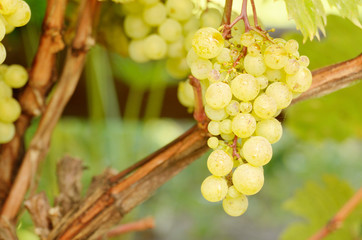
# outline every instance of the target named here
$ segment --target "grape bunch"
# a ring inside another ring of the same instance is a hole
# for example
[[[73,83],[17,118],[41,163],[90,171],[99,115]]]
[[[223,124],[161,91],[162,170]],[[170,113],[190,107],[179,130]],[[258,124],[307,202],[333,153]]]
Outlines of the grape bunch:
[[[194,35],[192,41],[192,46],[187,55],[187,62],[191,69],[192,75],[200,81],[202,92],[202,100],[205,112],[210,121],[207,128],[211,136],[206,143],[213,150],[207,161],[207,166],[211,174],[203,182],[201,186],[201,192],[205,199],[211,202],[221,201],[225,212],[232,216],[240,216],[245,212],[248,206],[248,200],[246,196],[253,195],[260,191],[264,183],[263,166],[270,162],[272,155],[272,144],[277,142],[282,136],[282,125],[276,118],[291,102],[293,98],[304,92],[311,86],[312,76],[308,68],[309,61],[308,57],[299,55],[297,41],[293,40],[286,41],[282,39],[270,37],[267,32],[253,28],[249,31],[232,35],[230,39],[224,39],[223,35],[216,28],[206,27],[198,30]],[[193,94],[193,88],[188,80],[179,84],[178,95],[181,103],[191,109],[195,106],[197,99]]]

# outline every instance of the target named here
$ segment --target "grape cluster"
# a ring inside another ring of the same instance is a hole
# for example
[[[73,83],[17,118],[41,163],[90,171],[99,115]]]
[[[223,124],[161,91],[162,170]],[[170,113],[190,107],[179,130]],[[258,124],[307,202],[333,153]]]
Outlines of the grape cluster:
[[[212,136],[207,141],[208,146],[214,150],[207,159],[207,166],[212,175],[206,178],[201,185],[201,192],[205,199],[211,202],[223,201],[223,207],[226,213],[232,216],[240,216],[245,212],[248,206],[247,195],[253,195],[260,191],[264,183],[263,167],[272,159],[272,144],[277,142],[282,136],[282,125],[276,118],[282,110],[290,104],[293,98],[304,92],[311,86],[312,76],[308,69],[309,59],[305,56],[299,56],[298,43],[294,40],[285,41],[279,38],[272,39],[266,32],[255,29],[241,34],[232,35],[231,39],[226,40],[220,32],[214,28],[206,27],[198,30],[194,35],[192,41],[192,46],[187,55],[187,62],[191,69],[192,75],[199,80],[202,88],[202,99],[205,113],[210,120],[207,129]],[[190,108],[194,108],[195,100],[192,87],[188,80],[179,84],[178,96],[182,104]]]

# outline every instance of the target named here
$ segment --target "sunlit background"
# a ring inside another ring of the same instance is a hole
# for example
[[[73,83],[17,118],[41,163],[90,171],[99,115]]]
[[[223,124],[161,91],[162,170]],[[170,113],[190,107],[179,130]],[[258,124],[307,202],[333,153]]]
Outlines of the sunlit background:
[[[169,240],[188,239],[244,239],[248,240],[285,239],[305,239],[302,224],[309,223],[315,231],[320,228],[362,183],[362,82],[350,87],[322,98],[305,101],[289,108],[284,114],[284,133],[281,141],[274,145],[272,162],[265,167],[265,184],[260,193],[249,198],[249,208],[245,215],[235,218],[225,214],[220,203],[212,204],[203,199],[200,192],[201,181],[209,174],[206,167],[205,156],[198,160],[158,190],[149,200],[132,211],[122,222],[130,222],[146,216],[154,216],[156,223],[155,229],[124,235],[116,239],[165,239]],[[164,62],[137,64],[124,56],[123,35],[117,35],[117,21],[99,27],[100,42],[105,43],[105,38],[114,38],[106,44],[97,44],[89,53],[81,81],[53,135],[50,151],[40,170],[41,179],[38,191],[45,191],[51,200],[58,193],[55,171],[56,162],[66,154],[82,159],[87,169],[84,173],[83,182],[86,190],[92,176],[99,174],[107,167],[121,170],[168,143],[196,123],[185,108],[178,103],[176,91],[178,81],[170,77],[164,70]],[[355,57],[362,52],[362,31],[349,21],[333,15],[328,16],[326,29],[327,37],[302,44],[302,35],[296,31],[293,21],[289,22],[283,1],[256,1],[259,16],[265,29],[278,28],[274,35],[288,39],[293,38],[299,41],[301,54],[309,56],[311,70]],[[3,41],[8,53],[6,64],[19,63],[29,68],[37,48],[46,1],[29,0],[33,16],[27,27],[17,29]],[[360,207],[351,218],[353,223],[331,235],[327,239],[352,239],[352,232],[360,236],[362,210]],[[18,229],[20,239],[36,239],[29,215],[24,211]],[[67,17],[69,21],[74,17],[76,2],[71,2]],[[37,119],[27,134],[28,141],[36,129]],[[109,14],[116,16],[119,5],[113,4],[115,11]],[[102,33],[107,32],[113,33],[107,36]],[[240,7],[240,1],[235,1]]]

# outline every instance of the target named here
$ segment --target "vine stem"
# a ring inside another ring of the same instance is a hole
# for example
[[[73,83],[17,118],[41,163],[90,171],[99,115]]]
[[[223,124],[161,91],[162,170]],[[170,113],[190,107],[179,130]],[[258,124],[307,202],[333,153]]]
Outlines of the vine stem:
[[[259,25],[258,22],[257,14],[254,0],[251,0],[251,3],[253,12],[253,16],[255,28],[256,28],[261,31],[263,31]]]
[[[225,25],[229,25],[231,21],[232,10],[233,0],[225,0],[224,12],[223,15],[222,24]]]
[[[224,28],[223,35],[224,39],[228,39],[232,36],[230,36],[231,29],[235,24],[241,20],[245,21],[244,22],[245,28],[245,32],[248,32],[251,28],[247,14],[247,0],[243,0],[242,6],[241,13],[238,17],[234,19],[234,21],[227,25],[225,23]]]
[[[318,240],[322,239],[332,232],[339,228],[342,224],[343,222],[357,206],[361,203],[362,199],[362,186],[355,194],[353,197],[348,200],[331,220],[321,229],[311,237],[310,236],[309,240]]]

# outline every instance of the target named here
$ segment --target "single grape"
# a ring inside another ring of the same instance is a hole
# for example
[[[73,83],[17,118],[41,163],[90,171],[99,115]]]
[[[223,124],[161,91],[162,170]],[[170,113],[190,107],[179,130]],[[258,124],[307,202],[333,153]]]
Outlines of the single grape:
[[[219,10],[215,8],[208,8],[201,14],[200,19],[200,23],[201,27],[211,27],[216,29],[221,25],[222,17],[222,16]]]
[[[180,21],[184,21],[188,19],[192,16],[193,4],[191,0],[168,0],[166,3],[167,14],[172,18],[177,20]]]
[[[208,132],[211,134],[215,136],[220,135],[220,122],[216,121],[210,121],[208,125]]]
[[[2,20],[5,18],[0,18],[0,41],[2,41],[6,33],[6,26],[4,22],[6,20]]]
[[[256,79],[259,84],[261,90],[266,88],[267,87],[269,83],[268,79],[265,75],[261,75],[261,76],[256,77]]]
[[[168,57],[175,58],[182,58],[186,55],[183,43],[184,43],[184,39],[182,38],[180,38],[180,39],[174,42],[168,44],[168,48],[167,53]]]
[[[288,60],[288,56],[287,52],[284,47],[281,46],[276,44],[273,44],[266,48],[264,52],[264,59],[265,63],[269,68],[276,69],[280,69],[284,67],[287,64]]]
[[[185,58],[168,58],[166,61],[166,69],[170,76],[174,78],[179,79],[187,77],[188,74],[189,76],[189,69],[187,65],[186,60]]]
[[[22,1],[14,1],[18,3],[17,4],[15,12],[12,13],[7,15],[4,15],[4,17],[8,23],[15,27],[20,27],[26,25],[29,21],[31,17],[31,11],[29,6],[26,2],[21,0]]]
[[[230,119],[225,119],[221,121],[220,126],[220,132],[224,134],[230,134],[232,133],[232,129],[231,124],[232,126],[231,122],[232,123]]]
[[[212,69],[212,62],[206,59],[199,58],[191,62],[191,67],[190,65],[192,75],[198,79],[200,79],[199,80],[208,78],[209,73]]]
[[[250,114],[238,113],[232,120],[232,130],[235,135],[241,138],[246,138],[252,135],[254,132],[256,128],[256,121],[254,117]]]
[[[186,51],[188,51],[192,49],[192,43],[194,35],[197,32],[190,32],[186,33],[186,34],[184,38],[184,47]]]
[[[288,107],[292,100],[293,95],[286,84],[281,82],[275,82],[271,84],[270,84],[266,90],[265,92],[268,96],[273,98],[275,100],[278,109],[283,109],[287,107]]]
[[[248,55],[245,56],[244,61],[244,67],[247,73],[251,74],[252,75],[259,76],[263,74],[265,72],[266,68],[262,55],[253,56],[248,54]]]
[[[211,84],[214,83],[218,82],[222,80],[221,77],[221,75],[219,71],[214,68],[209,72],[208,77],[208,79]]]
[[[207,104],[211,107],[215,109],[221,109],[226,107],[230,102],[232,98],[232,95],[231,90],[228,84],[222,82],[218,82],[210,85],[207,89],[205,95],[205,99]]]
[[[270,69],[270,68],[266,70],[264,74],[268,79],[271,82],[283,81],[285,78],[285,74],[283,70],[275,69]]]
[[[254,43],[250,45],[247,49],[248,56],[249,55],[255,57],[260,55],[261,54],[261,50],[260,46],[256,43]]]
[[[13,123],[8,123],[0,122],[0,144],[6,143],[12,140],[15,135],[15,127]]]
[[[233,167],[233,160],[232,156],[223,150],[217,149],[219,150],[214,150],[209,156],[207,162],[207,166],[210,172],[211,173],[215,176],[221,176],[219,177],[225,176],[229,173],[230,173]]]
[[[229,62],[231,62],[231,53],[230,49],[226,48],[223,48],[220,53],[216,58],[217,62],[221,64]]]
[[[231,100],[231,101],[228,105],[225,110],[227,111],[225,112],[231,116],[234,116],[238,114],[240,112],[239,107],[239,102],[235,100]]]
[[[1,65],[4,61],[6,57],[6,50],[3,44],[0,42],[0,63]]]
[[[240,103],[239,107],[241,112],[244,113],[250,113],[252,109],[252,103],[248,102],[240,102]]]
[[[11,98],[12,96],[12,91],[11,87],[4,82],[5,81],[0,80],[0,100],[6,98]]]
[[[235,187],[236,186],[230,186],[228,189],[228,191],[226,197],[227,198],[237,198],[242,196],[243,194],[240,193]]]
[[[202,28],[197,31],[193,37],[192,42],[192,46],[196,54],[202,58],[208,59],[213,58],[220,54],[224,46],[224,40],[220,32],[215,29],[210,27],[205,27],[207,28]]]
[[[187,81],[180,82],[178,86],[178,88],[177,95],[180,102],[180,103],[186,107],[194,107],[194,93],[193,88],[189,82],[189,80],[185,80]]]
[[[186,61],[189,67],[191,68],[192,65],[194,61],[198,60],[199,58],[197,54],[195,53],[193,49],[190,49],[187,54],[186,57]]]
[[[143,14],[143,19],[148,25],[153,26],[158,26],[165,21],[167,13],[166,12],[166,8],[164,4],[160,2],[153,5],[149,6],[144,9]]]
[[[231,81],[231,90],[234,96],[240,100],[244,101],[248,101],[252,100],[258,95],[260,88],[260,87],[255,77],[249,74],[241,74],[237,76]]]
[[[219,141],[217,137],[210,137],[207,142],[207,145],[212,149],[216,149],[219,145]]]
[[[217,202],[222,200],[226,196],[228,189],[227,183],[225,179],[224,178],[211,175],[204,180],[201,186],[201,192],[203,196],[207,201],[212,202]]]
[[[204,108],[206,114],[209,119],[216,121],[220,121],[228,117],[228,115],[225,110],[226,109],[214,109],[208,105],[206,104]]]
[[[173,42],[181,38],[182,34],[182,28],[181,24],[177,21],[173,19],[167,19],[159,26],[158,31],[161,37],[167,41],[168,42]]]
[[[15,64],[8,66],[7,70],[5,72],[4,76],[4,80],[10,87],[15,88],[20,88],[24,86],[28,80],[28,74],[26,70],[23,66]]]
[[[303,55],[303,56],[300,57],[298,62],[299,62],[300,65],[304,67],[308,67],[310,62],[309,58],[308,57]]]
[[[232,133],[228,134],[225,134],[221,133],[220,135],[222,139],[226,141],[230,141],[234,139],[235,137],[236,136]]]
[[[145,40],[141,39],[143,40],[132,40],[129,44],[128,49],[129,57],[134,61],[138,63],[143,63],[149,61],[149,59],[145,54],[143,48],[144,44],[143,41]]]
[[[131,1],[129,2],[124,3],[120,6],[122,6],[122,11],[127,14],[125,15],[133,14],[137,14],[142,12],[145,4],[140,3],[142,2],[136,1]],[[158,0],[157,1],[158,3]]]
[[[292,75],[297,73],[299,69],[300,65],[298,61],[294,59],[289,59],[288,62],[284,68],[284,70],[287,74]]]
[[[134,39],[139,39],[143,38],[147,36],[151,29],[149,25],[146,24],[143,20],[142,16],[137,14],[130,14],[125,17],[124,24],[124,30],[127,36]]]
[[[278,142],[281,137],[283,132],[281,123],[276,119],[274,118],[270,118],[272,119],[263,120],[258,122],[256,126],[255,135],[264,137],[265,138],[272,144]]]
[[[254,43],[255,41],[255,39],[254,34],[253,34],[249,31],[250,32],[243,33],[241,36],[241,37],[240,41],[243,46],[248,47]]]
[[[312,83],[312,75],[309,69],[303,66],[301,66],[296,74],[292,75],[287,75],[286,78],[286,82],[289,88],[294,92],[301,93],[306,91],[307,90],[308,90]]]
[[[235,217],[240,216],[243,214],[244,214],[248,207],[248,200],[246,196],[242,194],[240,197],[234,198],[225,198],[223,201],[223,208],[226,213],[231,216]]]
[[[19,1],[13,0],[1,0],[0,3],[0,14],[5,15],[11,14],[15,12],[17,8],[18,2]]]
[[[191,16],[190,19],[189,19],[184,23],[183,28],[183,32],[185,35],[190,32],[196,32],[200,27],[200,23],[199,19],[195,16]]]
[[[241,150],[242,155],[248,162],[250,164],[253,166],[258,167],[266,165],[271,159],[272,157],[272,149],[271,145],[267,139],[261,136],[253,136],[246,140]]]
[[[160,37],[160,36],[156,34],[152,34],[145,38],[143,42],[143,50],[145,54],[146,57],[153,60],[157,60],[161,59],[165,57],[167,52],[167,45],[164,39]]]
[[[253,109],[257,116],[258,116],[263,119],[268,119],[272,117],[273,117],[277,110],[277,105],[275,101],[272,97],[270,97],[264,93],[262,94],[261,94],[254,100]]]
[[[21,110],[20,104],[13,98],[3,98],[5,99],[0,99],[0,121],[4,122],[5,123],[11,123],[13,122],[20,116]]]
[[[263,167],[255,167],[249,164],[243,164],[238,167],[237,167],[233,173],[232,181],[236,189],[241,193],[247,195],[253,195],[260,191],[264,183],[264,178]]]
[[[293,39],[289,40],[285,43],[285,48],[287,52],[291,54],[295,54],[298,51],[299,45],[297,41]]]

